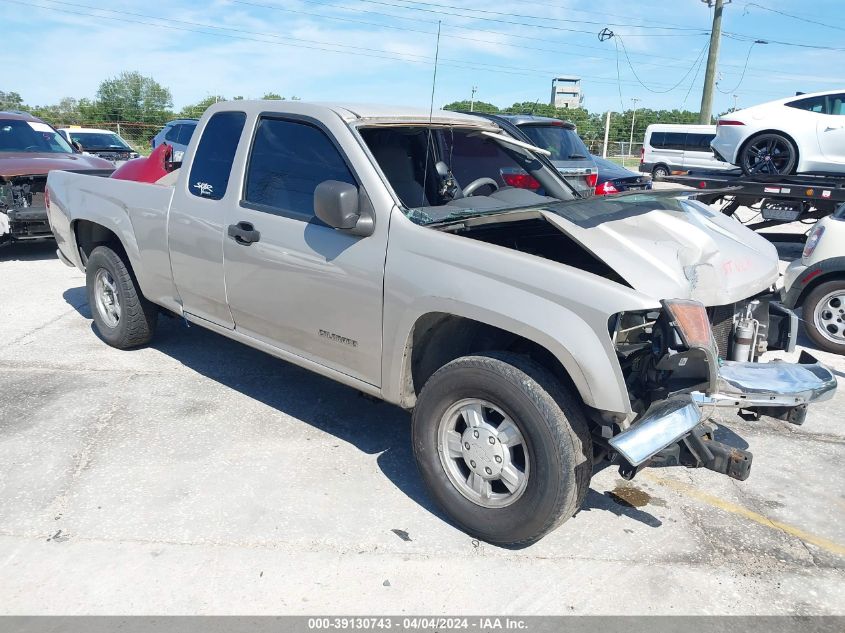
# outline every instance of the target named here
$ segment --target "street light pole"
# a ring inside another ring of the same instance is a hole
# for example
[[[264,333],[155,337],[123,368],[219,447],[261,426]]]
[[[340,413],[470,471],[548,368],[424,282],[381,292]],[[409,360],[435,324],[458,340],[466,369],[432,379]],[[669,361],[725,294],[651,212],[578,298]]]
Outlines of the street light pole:
[[[635,119],[637,104],[640,99],[638,98],[632,98],[634,106],[632,112],[632,118],[630,134],[629,145],[629,151],[628,153],[632,155],[633,140]]]
[[[474,96],[477,91],[477,86],[472,86],[471,91],[471,96],[470,111],[473,112],[474,110]]]

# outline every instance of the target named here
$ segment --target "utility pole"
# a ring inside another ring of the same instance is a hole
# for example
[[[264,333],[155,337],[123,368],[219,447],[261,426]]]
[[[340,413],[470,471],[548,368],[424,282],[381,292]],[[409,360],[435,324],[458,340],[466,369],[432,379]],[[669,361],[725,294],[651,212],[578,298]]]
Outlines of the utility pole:
[[[607,158],[607,150],[609,134],[611,113],[612,112],[608,111],[606,117],[604,139],[602,153],[602,158]]]
[[[731,111],[737,111],[737,104],[738,96],[739,95],[735,94],[731,96],[733,96],[734,103],[733,104],[733,110]]]
[[[630,135],[628,153],[632,155],[633,141],[634,127],[635,119],[637,104],[640,99],[638,98],[632,98],[634,106],[632,112],[632,118]]]
[[[724,0],[701,0],[707,3],[708,7],[714,7],[713,22],[710,38],[706,70],[702,95],[699,122],[701,124],[710,124],[711,120],[714,86],[721,35],[721,28]],[[728,4],[732,0],[727,0]]]
[[[474,110],[474,96],[478,90],[477,86],[472,86],[471,91],[471,96],[470,111],[473,112]]]

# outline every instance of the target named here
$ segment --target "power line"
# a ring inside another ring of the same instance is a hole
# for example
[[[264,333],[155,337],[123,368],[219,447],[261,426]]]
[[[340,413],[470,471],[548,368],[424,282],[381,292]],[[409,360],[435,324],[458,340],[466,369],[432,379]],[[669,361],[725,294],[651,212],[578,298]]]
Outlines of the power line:
[[[841,31],[845,31],[845,28],[838,26],[832,25],[828,23],[806,18],[795,14],[789,13],[776,9],[764,6],[755,2],[747,2],[742,4],[746,7],[753,7],[803,22],[811,24]]]
[[[101,8],[55,0],[42,0],[53,3],[88,8],[102,12],[118,13],[118,17],[36,4],[19,0],[0,0],[4,2],[86,17],[95,17],[112,21],[132,23],[159,28],[256,42],[298,48],[334,53],[351,54],[379,59],[414,63],[431,64],[433,60],[423,56],[401,53],[395,54],[379,49],[371,49],[355,46],[329,43],[316,40],[308,40],[301,38],[286,38],[298,42],[292,43],[283,40],[282,36],[252,32],[244,30],[160,17]],[[531,75],[546,78],[557,71],[542,69],[527,69],[523,67],[499,65],[452,58],[441,58],[446,66],[462,69],[477,70],[522,76]],[[201,29],[230,30],[275,39],[275,41],[226,33],[197,30]],[[123,17],[127,15],[162,21],[177,22],[197,27],[190,28]],[[614,84],[613,81],[601,77],[591,79],[596,83]],[[350,50],[337,50],[326,46],[343,47]]]
[[[232,0],[238,4],[288,13],[311,16],[336,21],[373,26],[402,31],[408,31],[429,34],[435,34],[431,31],[346,17],[335,16],[293,9],[270,4],[246,0]],[[513,43],[494,40],[443,33],[444,38],[483,43],[509,47],[519,50],[532,50],[560,54],[572,54],[571,50],[545,48],[527,45],[524,41],[557,43],[557,41],[533,37],[522,37],[518,43]],[[313,0],[301,0],[311,4],[345,10],[426,24],[437,24],[431,21],[420,18],[413,18],[375,11],[361,9],[335,4],[326,4]],[[515,37],[512,33],[450,24],[451,28],[492,34],[509,38]],[[630,53],[630,57],[642,57],[652,59],[665,59],[674,62],[686,62],[694,64],[696,60],[680,60],[674,57],[642,53]],[[657,66],[663,69],[670,67],[683,67],[676,64],[640,62],[644,66]],[[579,44],[577,48],[605,52],[603,47]],[[769,76],[770,69],[756,69]],[[611,60],[615,58],[605,55],[593,55]],[[722,64],[726,66],[741,66],[732,64]]]
[[[738,90],[742,83],[744,79],[745,75],[745,68],[744,68],[739,79],[738,83],[732,89],[725,91],[718,86],[718,81],[716,85],[718,91],[724,94],[731,94]],[[745,60],[745,66],[746,68],[753,48],[756,44],[761,43],[765,44],[767,42],[763,40],[757,40],[752,42],[748,49],[748,51]]]
[[[577,23],[601,26],[625,26],[629,27],[656,30],[667,30],[698,31],[703,30],[694,27],[674,26],[669,27],[650,25],[634,25],[629,23],[617,24],[600,21],[582,20],[571,18],[559,18],[526,14],[518,14],[506,12],[474,8],[471,13],[481,13],[506,17],[568,23]],[[464,7],[416,0],[394,0],[406,4],[419,5],[465,11],[470,11]],[[404,6],[378,1],[372,4],[385,4],[389,6]],[[464,16],[473,19],[477,19],[476,15]],[[412,5],[407,9],[416,9]],[[359,0],[365,2],[370,0]]]
[[[499,23],[538,29],[578,33],[594,35],[594,31],[579,29],[575,29],[545,24],[535,24],[482,16],[451,12],[440,9],[430,9],[422,7],[414,6],[399,5],[381,0],[359,0],[364,3],[436,14],[445,15],[467,19]],[[650,37],[679,37],[696,36],[707,31],[704,29],[692,29],[700,32],[685,34],[649,34]],[[439,6],[449,8],[454,8],[449,5],[436,5],[432,3],[417,3],[432,6]],[[639,36],[635,34],[628,34],[631,36]]]
[[[618,39],[632,73],[639,84],[648,91],[657,94],[664,94],[672,91],[679,87],[690,74],[707,49],[707,44],[701,49],[697,57],[687,71],[675,85],[665,90],[660,90],[652,89],[643,82],[638,75],[630,59],[622,37],[618,35],[614,35],[614,39]],[[618,48],[617,53],[618,56]]]

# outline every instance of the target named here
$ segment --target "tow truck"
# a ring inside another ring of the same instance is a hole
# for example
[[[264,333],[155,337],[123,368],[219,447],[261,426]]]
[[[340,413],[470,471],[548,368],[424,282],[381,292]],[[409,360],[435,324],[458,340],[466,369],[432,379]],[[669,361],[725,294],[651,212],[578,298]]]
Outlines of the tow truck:
[[[813,224],[816,220],[829,215],[845,200],[845,174],[798,174],[789,176],[775,175],[745,176],[740,169],[727,171],[690,171],[683,175],[658,176],[655,180],[688,186],[702,191],[695,198],[709,205],[713,205],[726,215],[733,216],[740,207],[748,207],[758,212],[754,217],[743,222],[749,228],[756,231],[798,221]],[[773,241],[795,241],[803,243],[806,239],[806,234],[788,234],[768,232],[762,235]]]

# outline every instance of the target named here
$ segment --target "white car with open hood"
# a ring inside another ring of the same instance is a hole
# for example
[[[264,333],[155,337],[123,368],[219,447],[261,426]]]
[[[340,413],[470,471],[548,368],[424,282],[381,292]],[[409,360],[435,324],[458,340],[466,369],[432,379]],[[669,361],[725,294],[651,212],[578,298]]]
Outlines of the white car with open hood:
[[[168,146],[158,147],[150,157],[128,162],[107,179],[53,171],[48,182],[50,220],[63,262],[85,271],[94,321],[104,341],[120,349],[146,344],[154,334],[158,313],[165,311],[411,411],[415,460],[429,492],[456,523],[475,536],[495,543],[526,544],[538,539],[576,512],[585,499],[594,465],[610,461],[628,479],[648,465],[702,467],[743,481],[750,473],[752,453],[718,442],[707,414],[716,406],[803,423],[808,404],[833,397],[837,379],[811,356],[798,363],[757,363],[763,350],[793,349],[797,319],[776,301],[777,254],[768,241],[678,191],[652,191],[583,198],[561,176],[545,150],[507,135],[495,121],[469,115],[375,106],[274,101],[237,101],[212,105],[202,117],[180,164],[168,161]]]

